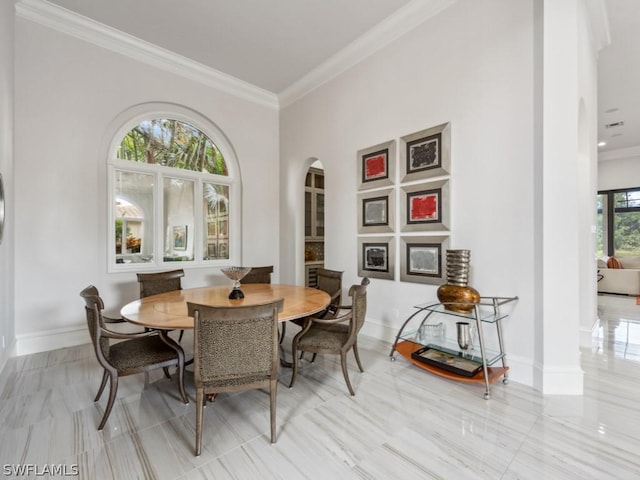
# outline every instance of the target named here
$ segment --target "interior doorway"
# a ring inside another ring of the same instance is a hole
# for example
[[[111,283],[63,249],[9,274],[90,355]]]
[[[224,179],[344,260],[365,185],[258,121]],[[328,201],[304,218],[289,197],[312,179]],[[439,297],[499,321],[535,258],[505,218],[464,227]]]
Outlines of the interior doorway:
[[[309,167],[305,176],[304,195],[305,200],[304,243],[305,285],[313,288],[317,287],[317,269],[324,266],[324,240],[325,226],[324,203],[325,178],[323,164],[317,160]]]

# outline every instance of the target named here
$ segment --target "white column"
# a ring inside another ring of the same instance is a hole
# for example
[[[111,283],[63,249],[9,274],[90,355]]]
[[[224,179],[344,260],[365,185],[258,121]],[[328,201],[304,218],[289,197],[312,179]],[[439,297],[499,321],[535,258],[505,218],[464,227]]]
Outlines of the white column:
[[[583,394],[583,374],[580,364],[579,339],[580,284],[579,237],[579,157],[578,134],[579,114],[578,71],[578,36],[579,0],[544,0],[540,20],[542,48],[540,61],[542,69],[540,81],[542,86],[541,143],[536,191],[540,201],[539,220],[542,228],[539,235],[541,264],[536,333],[537,346],[535,382],[537,388],[546,394]]]

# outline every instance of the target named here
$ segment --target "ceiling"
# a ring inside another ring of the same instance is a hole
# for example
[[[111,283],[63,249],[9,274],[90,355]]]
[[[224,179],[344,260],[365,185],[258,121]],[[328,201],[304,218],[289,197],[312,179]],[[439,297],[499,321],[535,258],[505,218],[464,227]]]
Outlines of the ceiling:
[[[605,141],[606,145],[599,148],[600,153],[640,146],[640,2],[636,0],[606,0],[610,28],[611,44],[601,51],[598,60],[598,129],[599,141]],[[623,126],[613,126],[607,129],[606,125],[615,124],[623,121]]]
[[[274,93],[278,94],[412,0],[164,0],[50,0],[55,4],[211,67]]]
[[[438,3],[436,0],[139,0],[51,0],[51,2],[146,41],[157,45],[276,94],[281,93],[386,19],[417,4]],[[599,79],[598,96],[598,140],[608,143],[598,149],[602,152],[640,146],[640,22],[640,0],[606,0],[612,43],[601,51],[598,62]],[[606,128],[605,124],[624,122],[622,126]]]

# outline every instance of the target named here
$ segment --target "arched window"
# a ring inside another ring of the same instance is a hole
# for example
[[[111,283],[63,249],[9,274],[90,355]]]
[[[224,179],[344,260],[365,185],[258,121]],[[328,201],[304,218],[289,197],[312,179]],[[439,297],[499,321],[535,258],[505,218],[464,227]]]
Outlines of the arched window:
[[[109,259],[111,271],[128,269],[127,265],[134,264],[138,271],[143,263],[152,267],[180,261],[182,266],[209,264],[229,264],[232,259],[238,259],[239,239],[233,237],[237,220],[234,215],[238,201],[235,160],[228,162],[225,155],[232,155],[232,149],[218,146],[212,137],[216,134],[224,143],[224,138],[211,124],[207,127],[214,135],[205,133],[202,126],[196,126],[182,115],[147,116],[128,122],[118,133],[112,144],[109,162],[110,194]]]

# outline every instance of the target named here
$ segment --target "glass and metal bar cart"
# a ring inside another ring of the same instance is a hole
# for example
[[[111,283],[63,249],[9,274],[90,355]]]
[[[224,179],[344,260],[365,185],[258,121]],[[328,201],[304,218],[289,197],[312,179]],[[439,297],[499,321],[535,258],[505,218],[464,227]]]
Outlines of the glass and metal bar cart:
[[[502,327],[502,321],[509,316],[502,311],[501,307],[516,301],[519,297],[481,297],[480,302],[476,304],[444,303],[426,303],[413,306],[417,310],[406,319],[398,332],[390,353],[391,360],[395,360],[395,351],[417,366],[432,373],[451,379],[473,383],[484,383],[485,389],[484,398],[488,400],[491,395],[490,385],[501,378],[504,384],[508,384],[508,372]],[[497,347],[487,348],[484,328],[495,326],[495,335],[497,339]],[[447,336],[445,332],[455,319],[456,337]],[[477,335],[477,352],[472,340]],[[459,313],[460,307],[469,313]],[[451,305],[455,310],[447,309]]]

